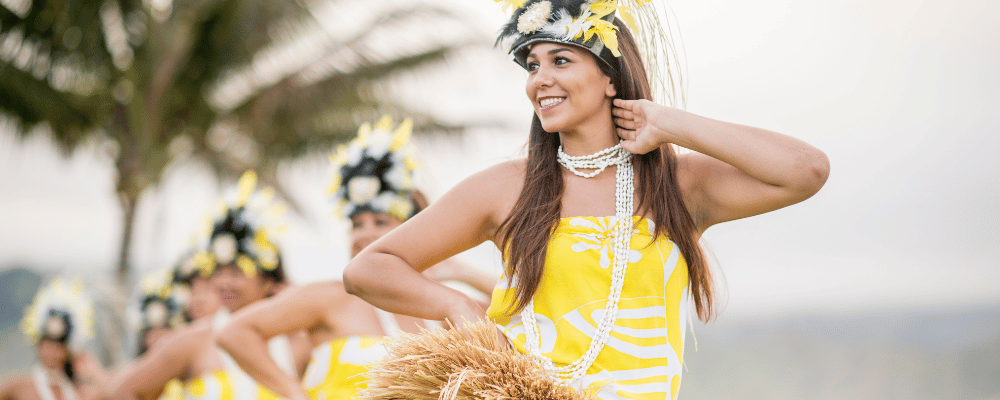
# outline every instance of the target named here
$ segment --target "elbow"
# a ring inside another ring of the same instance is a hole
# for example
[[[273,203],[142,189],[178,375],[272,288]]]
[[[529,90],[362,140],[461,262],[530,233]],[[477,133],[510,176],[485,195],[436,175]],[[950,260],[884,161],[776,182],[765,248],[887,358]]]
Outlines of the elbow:
[[[829,159],[825,153],[817,149],[813,149],[807,156],[802,159],[800,166],[800,182],[799,187],[801,192],[808,198],[815,194],[824,186],[828,179],[830,174],[830,163]]]
[[[363,279],[363,273],[356,263],[357,257],[353,260],[345,267],[342,278],[345,291],[351,295],[358,296],[361,292],[361,282]]]

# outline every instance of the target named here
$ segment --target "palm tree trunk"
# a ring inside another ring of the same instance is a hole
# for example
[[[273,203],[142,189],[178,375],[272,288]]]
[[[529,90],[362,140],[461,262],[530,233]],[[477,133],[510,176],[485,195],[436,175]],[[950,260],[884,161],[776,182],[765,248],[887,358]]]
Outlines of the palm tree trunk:
[[[137,209],[136,204],[138,199],[130,198],[129,194],[125,193],[120,195],[123,214],[123,228],[117,268],[116,273],[118,284],[123,288],[129,287],[131,280],[131,267],[129,257],[132,241],[136,211]]]

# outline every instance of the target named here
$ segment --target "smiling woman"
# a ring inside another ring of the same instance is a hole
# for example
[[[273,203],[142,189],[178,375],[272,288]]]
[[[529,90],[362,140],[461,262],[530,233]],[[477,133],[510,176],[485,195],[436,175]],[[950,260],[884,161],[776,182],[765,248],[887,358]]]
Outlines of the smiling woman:
[[[537,360],[549,376],[607,399],[675,398],[679,390],[685,326],[690,301],[702,321],[714,318],[712,280],[697,239],[713,224],[760,214],[799,202],[815,194],[825,183],[829,167],[824,153],[798,139],[761,129],[713,120],[652,102],[650,82],[664,82],[657,65],[645,65],[639,45],[646,49],[647,60],[670,60],[668,56],[649,53],[649,44],[664,36],[648,1],[585,0],[541,1],[510,1],[516,10],[497,42],[509,45],[516,62],[528,71],[525,92],[534,109],[527,159],[502,163],[468,178],[425,211],[361,252],[348,266],[344,276],[347,289],[379,307],[396,312],[457,322],[488,319],[498,326],[516,350]],[[463,294],[421,278],[418,273],[432,264],[489,239],[495,243],[505,258],[505,280],[495,288],[489,309],[484,312]],[[440,377],[450,389],[463,386],[458,374]],[[691,149],[692,153],[676,155],[675,145]],[[631,28],[615,16],[640,21]]]

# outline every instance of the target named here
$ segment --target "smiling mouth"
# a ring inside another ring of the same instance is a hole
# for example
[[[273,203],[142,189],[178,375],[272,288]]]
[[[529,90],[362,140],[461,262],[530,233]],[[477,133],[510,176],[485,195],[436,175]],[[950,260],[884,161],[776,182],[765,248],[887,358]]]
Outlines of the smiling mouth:
[[[538,103],[541,111],[545,111],[549,110],[562,103],[566,99],[563,97],[545,97],[540,99],[539,99]]]

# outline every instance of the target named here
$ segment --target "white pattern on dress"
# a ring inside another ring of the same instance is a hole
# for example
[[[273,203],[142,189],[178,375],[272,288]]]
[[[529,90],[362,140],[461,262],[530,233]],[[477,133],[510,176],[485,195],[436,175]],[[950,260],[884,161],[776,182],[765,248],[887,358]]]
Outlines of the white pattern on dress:
[[[597,218],[597,224],[584,218],[572,218],[567,224],[571,226],[580,226],[592,229],[595,233],[572,233],[571,235],[583,240],[571,246],[571,250],[578,252],[583,252],[589,250],[598,250],[600,255],[599,262],[600,266],[606,269],[611,266],[611,262],[610,255],[612,251],[614,232],[614,226],[617,219],[614,215],[613,217]],[[630,248],[628,263],[635,263],[641,260],[642,256],[641,252]],[[639,233],[639,229],[632,229],[632,235]]]

